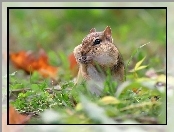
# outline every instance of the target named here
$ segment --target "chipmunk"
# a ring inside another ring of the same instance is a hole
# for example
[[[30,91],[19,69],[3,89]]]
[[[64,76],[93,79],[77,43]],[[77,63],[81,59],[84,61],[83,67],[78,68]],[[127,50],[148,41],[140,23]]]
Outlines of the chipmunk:
[[[77,83],[81,82],[82,79],[88,82],[88,81],[92,81],[96,83],[103,83],[106,79],[108,72],[111,76],[113,81],[115,81],[119,82],[124,81],[124,74],[125,69],[123,59],[117,47],[114,45],[112,36],[111,31],[111,29],[108,25],[103,32],[96,32],[96,28],[92,28],[87,36],[83,39],[81,44],[75,47],[73,52],[77,62],[79,66],[79,70],[76,82]]]

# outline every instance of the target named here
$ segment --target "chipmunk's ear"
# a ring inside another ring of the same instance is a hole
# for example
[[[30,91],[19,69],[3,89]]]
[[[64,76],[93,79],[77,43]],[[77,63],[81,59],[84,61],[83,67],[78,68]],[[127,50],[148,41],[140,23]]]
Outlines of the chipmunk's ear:
[[[110,27],[108,25],[103,32],[104,32],[104,36],[107,37],[105,38],[111,41],[113,41],[112,38],[112,32]]]
[[[94,28],[92,28],[89,33],[96,32],[96,29]]]
[[[104,35],[107,37],[111,37],[112,32],[111,34],[111,28],[108,26],[107,26],[104,31]]]

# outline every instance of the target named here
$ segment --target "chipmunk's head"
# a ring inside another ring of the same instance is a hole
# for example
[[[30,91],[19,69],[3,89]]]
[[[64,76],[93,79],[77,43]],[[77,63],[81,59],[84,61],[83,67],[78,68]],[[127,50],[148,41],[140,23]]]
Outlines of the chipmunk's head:
[[[89,33],[89,36],[91,33],[92,37],[94,34],[94,37],[97,37],[96,34],[100,34],[98,36],[99,38],[98,39],[96,38],[94,42],[93,41],[94,45],[99,43],[103,40],[106,40],[112,43],[113,43],[112,34],[111,28],[108,26],[107,26],[104,31],[100,32],[96,32],[96,29],[94,28],[91,29]]]
[[[97,47],[95,46],[99,47],[97,46],[104,44],[113,43],[111,28],[108,26],[107,26],[104,31],[98,32],[97,33],[95,28],[92,28],[89,33],[82,41],[82,45],[84,50],[83,53],[85,54],[93,47]]]
[[[96,32],[96,29],[94,28],[92,28],[87,36],[83,39],[82,44],[82,45],[86,44],[90,45],[94,45],[93,46],[101,43],[107,41],[111,43],[113,43],[111,28],[108,26],[107,26],[104,31],[100,32]]]

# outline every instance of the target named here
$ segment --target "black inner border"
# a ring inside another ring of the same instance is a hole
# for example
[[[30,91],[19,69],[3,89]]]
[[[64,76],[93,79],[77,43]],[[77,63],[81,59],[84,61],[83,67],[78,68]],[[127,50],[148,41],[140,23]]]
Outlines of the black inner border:
[[[9,124],[9,10],[12,9],[165,9],[166,11],[166,48],[167,46],[167,7],[7,7],[7,125],[25,125],[23,124]],[[114,125],[167,125],[167,90],[166,92],[166,124],[111,124]],[[27,125],[112,125],[110,124],[24,124]],[[167,73],[167,47],[166,49],[166,75]],[[166,77],[166,89],[167,87],[167,75]]]

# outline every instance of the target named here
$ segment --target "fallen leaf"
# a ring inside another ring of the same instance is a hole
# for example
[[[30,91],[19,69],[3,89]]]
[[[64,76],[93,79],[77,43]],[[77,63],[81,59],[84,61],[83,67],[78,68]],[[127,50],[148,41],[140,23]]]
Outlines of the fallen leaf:
[[[14,107],[12,106],[10,106],[9,109],[9,124],[24,124],[29,120],[31,116],[29,116],[23,115],[16,111]]]
[[[76,111],[81,111],[83,108],[81,103],[78,103],[75,108]]]
[[[43,77],[52,77],[50,78],[56,79],[57,74],[58,70],[58,67],[51,66],[48,61],[48,58],[44,50],[42,49],[40,49],[38,53],[39,54],[36,54],[31,51],[22,51],[15,53],[10,53],[10,59],[12,63],[13,63],[16,68],[24,70],[25,72],[29,74],[29,73],[33,73],[35,71],[39,72]]]
[[[157,82],[167,83],[166,82],[166,75],[162,74],[158,76],[157,77]]]
[[[141,90],[138,88],[133,88],[132,90],[135,94],[139,94]]]
[[[106,96],[104,97],[98,101],[106,105],[109,104],[119,104],[120,102],[118,99],[112,96]]]
[[[31,116],[26,116],[21,114],[17,112],[13,106],[10,106],[9,109],[9,124],[25,124],[29,121]],[[7,125],[7,112],[4,112],[2,115],[2,132],[20,132],[25,125]]]
[[[68,57],[68,58],[70,65],[70,70],[73,76],[76,76],[78,72],[78,65],[76,61],[75,57],[73,53],[71,53]]]

